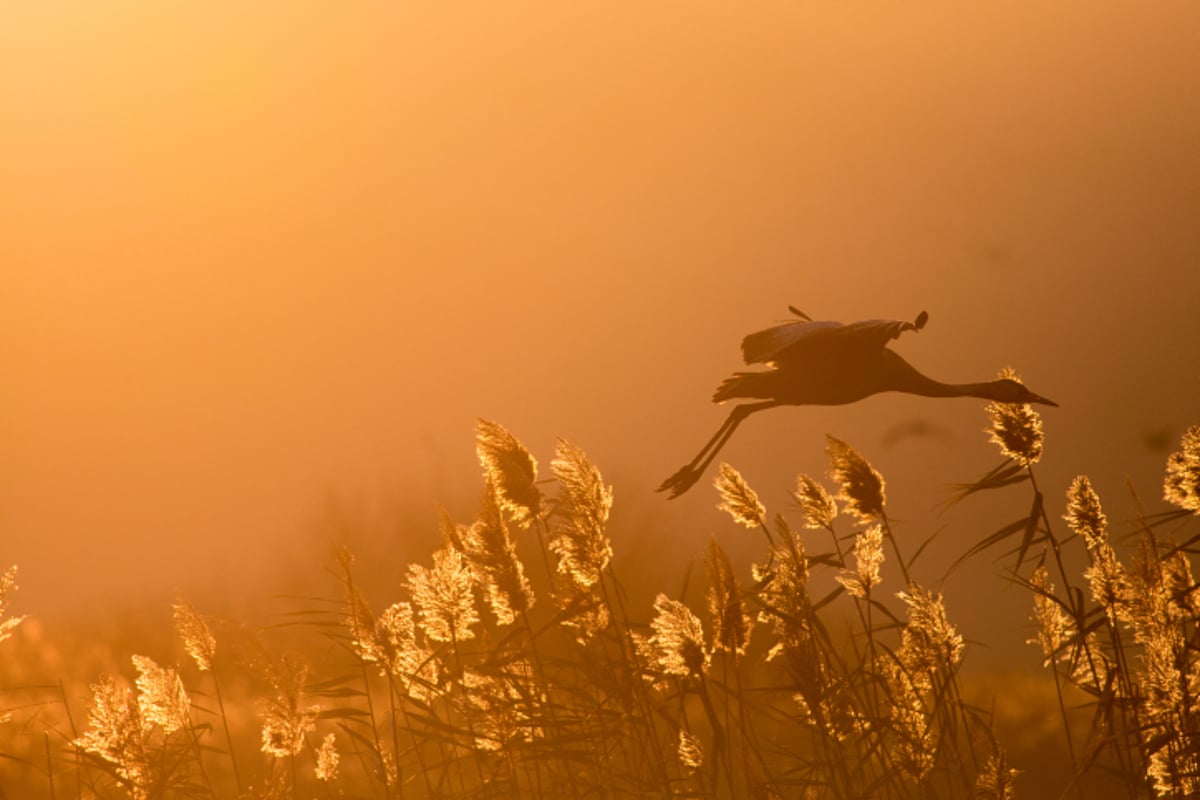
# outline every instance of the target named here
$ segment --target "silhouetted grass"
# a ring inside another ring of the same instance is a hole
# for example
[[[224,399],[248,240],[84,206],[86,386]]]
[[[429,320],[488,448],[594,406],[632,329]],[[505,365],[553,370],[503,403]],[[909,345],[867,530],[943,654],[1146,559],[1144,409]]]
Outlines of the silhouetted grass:
[[[851,444],[828,438],[830,486],[801,474],[789,514],[770,513],[735,468],[722,463],[715,482],[721,506],[736,524],[762,533],[762,555],[749,574],[739,574],[716,538],[706,546],[707,601],[701,608],[663,591],[652,604],[632,606],[613,566],[607,527],[613,492],[580,447],[560,441],[550,465],[557,491],[550,496],[533,455],[503,427],[481,421],[476,444],[484,475],[479,514],[467,524],[443,519],[440,545],[424,563],[394,566],[399,580],[393,597],[367,597],[350,551],[338,553],[327,598],[296,598],[276,631],[252,631],[234,621],[210,618],[181,598],[173,609],[179,645],[189,658],[169,667],[140,654],[113,664],[100,647],[79,664],[91,674],[90,700],[82,717],[64,684],[27,683],[8,691],[2,736],[8,796],[67,798],[359,798],[510,797],[1013,798],[1022,767],[998,735],[991,697],[970,702],[959,674],[967,646],[939,592],[919,581],[920,545],[902,558],[888,516],[884,477]],[[979,492],[1026,492],[1020,517],[967,549],[963,557],[1002,551],[1011,581],[1027,591],[1047,672],[1037,677],[1057,711],[1066,763],[1059,772],[1059,791],[1086,797],[1101,789],[1129,797],[1186,797],[1199,793],[1200,598],[1189,564],[1200,530],[1178,543],[1161,533],[1167,524],[1200,513],[1200,428],[1192,428],[1168,463],[1165,497],[1180,510],[1140,517],[1126,542],[1112,540],[1100,500],[1083,475],[1070,484],[1066,520],[1049,520],[1034,470],[1043,449],[1041,421],[1029,406],[992,403],[990,433],[1007,461],[958,493],[957,503]],[[7,659],[31,657],[44,641],[7,642],[24,618],[5,616],[16,572],[0,579],[0,644]],[[1068,570],[1067,548],[1087,553],[1083,575]]]

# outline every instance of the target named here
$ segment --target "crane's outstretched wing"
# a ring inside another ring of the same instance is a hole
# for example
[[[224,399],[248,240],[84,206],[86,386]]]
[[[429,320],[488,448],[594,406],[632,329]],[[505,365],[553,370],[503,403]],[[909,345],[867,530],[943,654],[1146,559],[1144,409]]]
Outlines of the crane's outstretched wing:
[[[801,362],[816,355],[843,354],[847,356],[883,349],[889,342],[908,330],[921,331],[928,319],[928,314],[923,310],[913,322],[893,320],[869,320],[847,324],[831,321],[813,321],[803,320],[775,326],[746,336],[742,343],[743,358],[747,364]]]

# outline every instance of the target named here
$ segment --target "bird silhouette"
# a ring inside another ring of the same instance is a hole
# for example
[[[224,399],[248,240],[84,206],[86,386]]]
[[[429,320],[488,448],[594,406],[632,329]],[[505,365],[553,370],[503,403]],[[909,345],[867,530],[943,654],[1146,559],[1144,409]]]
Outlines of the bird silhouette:
[[[1005,378],[977,383],[946,384],[923,375],[886,345],[907,331],[921,332],[929,318],[923,310],[913,322],[890,320],[869,320],[847,324],[831,321],[815,321],[791,305],[788,309],[800,319],[750,334],[741,342],[745,364],[767,364],[767,371],[736,372],[720,384],[712,398],[717,403],[734,398],[755,398],[761,401],[735,406],[725,421],[694,459],[658,486],[658,492],[669,492],[669,498],[678,497],[694,485],[743,420],[756,412],[784,405],[847,405],[877,393],[895,391],[931,397],[973,397],[1008,403],[1039,403],[1057,407],[1055,402],[1029,391],[1021,382]]]

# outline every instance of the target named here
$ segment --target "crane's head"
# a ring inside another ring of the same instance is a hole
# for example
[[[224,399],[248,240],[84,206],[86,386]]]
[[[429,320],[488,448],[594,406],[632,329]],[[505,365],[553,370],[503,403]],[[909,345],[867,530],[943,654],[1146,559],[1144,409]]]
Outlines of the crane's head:
[[[1057,407],[1058,404],[1029,390],[1021,382],[1008,378],[1001,378],[992,384],[994,395],[992,399],[1006,403],[1037,403]]]

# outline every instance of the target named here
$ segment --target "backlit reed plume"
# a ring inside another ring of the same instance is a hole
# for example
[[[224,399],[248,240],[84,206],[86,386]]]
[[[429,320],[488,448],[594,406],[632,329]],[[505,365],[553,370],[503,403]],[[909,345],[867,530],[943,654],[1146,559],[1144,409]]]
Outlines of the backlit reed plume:
[[[944,668],[951,671],[960,664],[965,645],[962,637],[948,620],[942,596],[938,593],[927,591],[915,583],[906,590],[896,594],[907,605],[908,621],[902,631],[900,648],[896,655],[908,672],[916,674],[929,674]]]
[[[451,537],[456,549],[461,551],[478,585],[483,588],[491,608],[500,625],[510,624],[518,614],[528,610],[534,603],[534,596],[499,504],[499,497],[493,485],[489,484],[480,516],[471,526],[458,526]]]
[[[843,501],[844,510],[853,514],[863,521],[869,521],[883,516],[885,504],[885,483],[881,474],[873,468],[865,458],[848,444],[827,434],[826,451],[829,463],[830,476],[841,485],[837,499]]]
[[[476,428],[476,451],[484,471],[486,482],[493,486],[500,506],[518,525],[525,527],[541,514],[541,492],[536,488],[537,464],[531,453],[509,432],[497,423],[479,419]]]
[[[1090,565],[1086,570],[1084,576],[1088,583],[1093,599],[1104,608],[1111,622],[1117,622],[1118,607],[1128,595],[1128,584],[1124,570],[1108,540],[1106,516],[1103,511],[1099,497],[1086,476],[1080,475],[1074,479],[1067,492],[1068,505],[1064,517],[1073,533],[1084,540],[1090,559]]]
[[[274,691],[260,705],[260,717],[262,725],[261,751],[278,759],[296,755],[304,748],[307,735],[315,729],[315,722],[320,709],[319,705],[306,705],[304,699],[309,668],[294,658],[285,656],[277,665],[269,670],[268,677]]]
[[[18,568],[14,565],[8,568],[0,578],[0,643],[12,636],[14,631],[26,617],[25,615],[8,617],[9,594],[17,589],[16,577]]]
[[[427,568],[421,565],[409,565],[409,576],[406,583],[417,611],[419,625],[429,639],[439,642],[454,642],[474,638],[472,626],[480,621],[474,600],[473,575],[461,553],[449,543],[433,553],[433,568]]]
[[[173,604],[173,615],[176,629],[184,645],[186,651],[201,671],[211,670],[217,642],[209,626],[202,616],[196,612],[187,599],[180,598]]]
[[[765,509],[754,490],[749,486],[737,470],[727,463],[721,463],[714,484],[722,500],[718,508],[730,514],[734,521],[748,528],[755,528],[765,524]]]
[[[814,529],[831,527],[838,513],[837,505],[834,499],[822,485],[807,474],[799,474],[797,481],[797,488],[793,495],[805,518],[805,526]]]
[[[134,654],[132,661],[139,674],[136,680],[138,706],[144,723],[160,725],[165,733],[169,734],[188,726],[190,722],[190,701],[180,675],[174,669],[161,667],[150,657]]]
[[[528,660],[519,659],[504,665],[501,671],[487,673],[472,669],[464,670],[461,683],[466,690],[469,705],[467,711],[472,721],[475,747],[481,750],[499,750],[512,742],[531,742],[544,735],[544,731],[535,721],[533,711],[545,701],[536,688],[533,666]]]
[[[316,750],[314,774],[317,779],[326,782],[331,782],[337,779],[340,756],[336,747],[336,737],[335,733],[329,733],[324,738],[320,747]]]
[[[713,622],[713,650],[723,650],[739,655],[743,655],[750,636],[752,622],[746,608],[728,556],[714,538],[710,540],[706,556],[710,584],[707,599]]]
[[[1055,587],[1049,580],[1048,573],[1043,565],[1038,565],[1030,577],[1029,584],[1034,591],[1034,621],[1037,627],[1037,636],[1028,643],[1041,645],[1044,656],[1044,666],[1049,666],[1054,662],[1062,659],[1067,656],[1063,649],[1075,638],[1075,628],[1074,623],[1063,607],[1054,597]]]
[[[575,640],[583,644],[608,627],[611,621],[611,616],[608,605],[598,590],[598,584],[587,587],[582,586],[571,577],[559,574],[555,578],[555,599],[561,613],[562,625],[574,631]]]
[[[557,570],[584,588],[596,583],[612,558],[612,545],[605,531],[613,499],[612,486],[606,486],[598,469],[591,463],[582,449],[568,441],[558,440],[551,466],[560,487],[549,546],[558,558]]]
[[[703,630],[700,620],[681,602],[669,599],[665,594],[659,593],[654,603],[655,615],[651,622],[652,635],[646,639],[639,639],[638,643],[643,656],[652,668],[665,674],[684,678],[702,674],[708,670],[711,656],[705,645]]]
[[[357,654],[365,661],[377,664],[381,677],[390,677],[396,681],[398,689],[408,696],[427,703],[435,696],[439,673],[438,664],[431,651],[417,644],[413,609],[410,603],[402,601],[389,606],[373,622],[368,615],[360,614],[350,620],[353,638],[352,644]]]
[[[1192,425],[1181,437],[1181,449],[1173,453],[1168,457],[1166,474],[1164,482],[1164,498],[1175,505],[1200,515],[1200,425]]]
[[[1079,475],[1073,481],[1067,492],[1068,506],[1064,517],[1073,533],[1083,538],[1089,551],[1093,551],[1100,545],[1107,541],[1107,519],[1101,507],[1100,499],[1085,475]]]
[[[129,688],[117,685],[110,675],[102,675],[98,683],[91,685],[93,699],[89,714],[89,729],[74,742],[77,746],[105,762],[126,785],[133,800],[146,800],[154,779],[151,761],[147,751],[147,730],[137,701]]]
[[[699,738],[689,731],[680,730],[678,739],[677,752],[678,758],[682,766],[690,773],[701,768],[703,764],[703,750]]]
[[[1016,796],[1014,786],[1015,778],[1021,771],[1008,766],[1007,755],[1002,748],[997,747],[997,752],[990,756],[977,776],[975,787],[975,800],[1015,800]]]
[[[1193,576],[1190,560],[1184,550],[1174,550],[1171,554],[1164,557],[1161,562],[1161,566],[1165,593],[1172,608],[1177,612],[1180,619],[1195,620],[1200,616],[1200,589],[1197,585]]]
[[[937,749],[937,739],[924,699],[929,687],[923,674],[908,671],[902,664],[885,657],[881,662],[881,670],[887,683],[891,702],[891,730],[895,737],[894,751],[900,765],[916,782],[924,779],[934,767]]]
[[[865,598],[869,595],[870,589],[881,582],[880,569],[884,559],[883,544],[883,530],[881,525],[877,524],[868,527],[856,534],[854,549],[855,570],[842,570],[836,579],[843,585],[850,594],[856,597]]]
[[[1044,438],[1042,419],[1029,403],[1012,403],[992,402],[985,406],[991,421],[986,431],[990,436],[990,440],[998,445],[1004,456],[1014,459],[1026,467],[1038,461],[1042,455]],[[1013,368],[1006,367],[999,374],[998,378],[1022,382]]]
[[[794,647],[812,635],[808,625],[811,603],[808,593],[809,570],[802,539],[794,534],[782,516],[776,516],[776,527],[779,543],[772,548],[772,557],[769,568],[758,565],[752,565],[752,576],[756,584],[761,585],[760,594],[766,606],[760,613],[759,620],[770,623],[778,640],[769,650],[766,657],[768,661],[775,659],[788,647]]]

